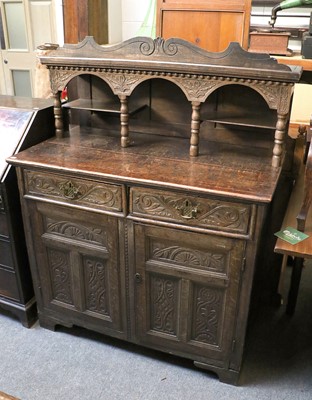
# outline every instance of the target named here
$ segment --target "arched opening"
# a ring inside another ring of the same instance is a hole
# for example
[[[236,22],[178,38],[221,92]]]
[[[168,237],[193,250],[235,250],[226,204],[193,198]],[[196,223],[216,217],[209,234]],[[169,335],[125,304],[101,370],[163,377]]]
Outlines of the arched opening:
[[[131,115],[130,130],[152,134],[166,136],[171,136],[185,138],[189,138],[190,134],[191,114],[192,108],[190,103],[181,89],[174,83],[166,79],[158,78],[153,78],[143,82],[136,87],[129,99],[129,106],[133,107],[144,99],[146,107],[139,112]]]
[[[120,102],[118,96],[115,95],[109,85],[102,79],[95,75],[89,74],[80,74],[72,79],[67,86],[68,102],[63,105],[64,108],[68,109],[67,122],[67,128],[72,130],[75,127],[94,127],[103,128],[103,115],[113,117],[119,123]]]
[[[202,121],[200,131],[201,138],[208,139],[214,141],[230,142],[233,144],[242,145],[247,144],[252,139],[254,144],[258,147],[271,148],[273,144],[273,140],[277,119],[277,115],[276,110],[270,109],[267,103],[260,93],[249,87],[241,84],[227,84],[220,87],[212,93],[202,105],[200,114]]]

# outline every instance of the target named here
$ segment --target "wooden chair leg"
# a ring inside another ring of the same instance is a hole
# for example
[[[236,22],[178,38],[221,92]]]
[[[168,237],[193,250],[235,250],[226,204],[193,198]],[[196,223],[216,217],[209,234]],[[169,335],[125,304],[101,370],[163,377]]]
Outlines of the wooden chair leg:
[[[286,314],[290,315],[294,315],[296,305],[299,288],[301,277],[304,260],[303,258],[299,257],[295,257],[294,262],[291,278],[291,282],[289,291],[288,296],[288,300],[286,310]]]

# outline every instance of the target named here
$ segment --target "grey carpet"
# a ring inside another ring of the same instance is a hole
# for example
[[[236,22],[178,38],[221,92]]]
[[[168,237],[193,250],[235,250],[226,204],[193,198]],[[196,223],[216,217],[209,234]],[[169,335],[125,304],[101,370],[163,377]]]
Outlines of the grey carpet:
[[[190,361],[148,350],[78,328],[67,329],[61,328],[54,332],[41,328],[37,322],[31,329],[23,328],[19,321],[6,312],[0,312],[0,390],[24,400],[156,400],[160,399],[173,400],[302,400],[312,400],[312,265],[304,269],[296,313],[292,318],[286,317],[284,305],[278,309],[264,308],[256,320],[249,324],[243,367],[240,380],[240,385],[236,387],[221,383],[215,375],[195,368]]]

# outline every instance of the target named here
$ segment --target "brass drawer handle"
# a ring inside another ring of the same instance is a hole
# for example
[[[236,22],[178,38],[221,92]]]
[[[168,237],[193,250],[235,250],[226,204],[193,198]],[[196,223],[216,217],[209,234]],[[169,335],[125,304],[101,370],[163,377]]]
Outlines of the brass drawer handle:
[[[180,213],[180,215],[182,218],[187,220],[194,219],[197,217],[198,210],[198,206],[193,206],[191,202],[189,200],[185,200],[183,204],[179,207],[177,207],[177,209]]]
[[[78,198],[80,194],[79,191],[79,187],[75,186],[71,181],[67,181],[67,182],[60,184],[59,187],[60,190],[62,195],[66,198],[71,200],[76,199]]]

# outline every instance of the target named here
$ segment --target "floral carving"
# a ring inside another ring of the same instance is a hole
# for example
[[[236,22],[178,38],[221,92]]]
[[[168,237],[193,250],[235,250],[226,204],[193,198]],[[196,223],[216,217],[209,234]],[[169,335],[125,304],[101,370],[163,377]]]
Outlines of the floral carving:
[[[177,246],[170,246],[168,247],[164,247],[162,248],[158,247],[154,249],[152,254],[154,259],[160,260],[164,260],[173,262],[181,265],[198,268],[217,271],[220,272],[224,272],[226,268],[226,258],[224,254],[218,253],[203,252]]]
[[[194,331],[193,334],[193,339],[198,341],[213,345],[218,345],[219,343],[218,331],[223,305],[223,295],[221,290],[204,287],[197,287],[195,291],[195,322],[193,326]]]
[[[187,95],[187,98],[191,101],[197,101],[204,102],[211,92],[215,90],[219,85],[220,87],[220,82],[215,80],[203,79],[192,79],[180,78],[176,78],[177,81]]]
[[[138,75],[133,74],[117,73],[106,73],[105,76],[108,82],[111,86],[115,94],[123,94],[130,95],[132,90],[138,82],[142,80],[142,79],[143,78]]]
[[[86,297],[86,306],[87,310],[99,313],[105,315],[109,315],[109,301],[107,285],[107,272],[106,267],[102,261],[89,258],[84,259],[85,273]]]
[[[248,206],[236,205],[223,202],[204,200],[198,198],[194,201],[172,195],[162,195],[146,193],[133,192],[134,213],[141,213],[161,218],[165,218],[186,221],[183,217],[180,210],[186,202],[193,203],[197,211],[196,218],[191,219],[192,224],[206,225],[212,227],[225,228],[239,232],[246,232],[248,225],[250,210]]]
[[[50,273],[51,275],[52,290],[54,299],[68,304],[73,304],[72,294],[72,290],[70,276],[70,268],[69,257],[67,253],[53,249],[48,249],[49,263],[51,267]]]
[[[80,72],[70,70],[58,69],[50,69],[50,81],[52,93],[55,93],[64,89],[64,88],[71,79],[75,76],[79,75]]]
[[[106,246],[106,234],[100,228],[96,228],[84,226],[80,224],[75,223],[66,221],[54,221],[51,219],[47,218],[47,232],[52,233],[71,238],[77,240],[95,243],[96,245]]]
[[[151,277],[151,329],[173,335],[177,335],[176,328],[176,322],[177,314],[175,308],[175,301],[177,288],[175,282],[166,278],[162,278],[157,276],[153,276],[155,277]]]
[[[27,184],[29,192],[35,194],[51,196],[67,200],[74,201],[81,203],[93,204],[118,211],[121,211],[121,196],[119,187],[112,185],[103,185],[95,183],[85,183],[81,181],[70,181],[71,185],[75,185],[76,188],[74,197],[69,198],[64,191],[64,187],[67,187],[69,182],[68,179],[52,177],[45,175],[40,175],[27,171],[25,175],[26,175]]]

